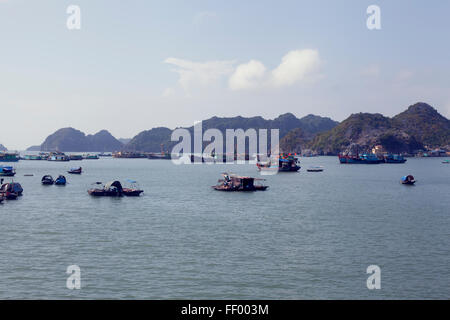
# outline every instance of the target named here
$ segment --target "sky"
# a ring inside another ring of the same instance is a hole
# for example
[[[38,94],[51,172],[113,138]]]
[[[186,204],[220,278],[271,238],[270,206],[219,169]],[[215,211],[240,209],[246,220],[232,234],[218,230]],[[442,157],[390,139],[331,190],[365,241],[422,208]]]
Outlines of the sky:
[[[118,138],[131,138],[141,131],[160,126],[170,127],[191,126],[194,122],[216,116],[261,116],[272,119],[288,111],[299,117],[312,113],[341,121],[356,112],[380,113],[391,117],[419,101],[429,103],[445,116],[450,117],[450,42],[449,1],[319,0],[315,1],[219,0],[161,1],[139,0],[0,0],[0,143],[12,150],[22,150],[32,145],[40,145],[47,136],[62,127],[73,127],[91,135],[105,128]],[[380,29],[369,30],[367,9],[371,4],[380,7]],[[68,23],[73,27],[73,11],[66,12],[71,4],[80,8],[80,29],[68,29]]]

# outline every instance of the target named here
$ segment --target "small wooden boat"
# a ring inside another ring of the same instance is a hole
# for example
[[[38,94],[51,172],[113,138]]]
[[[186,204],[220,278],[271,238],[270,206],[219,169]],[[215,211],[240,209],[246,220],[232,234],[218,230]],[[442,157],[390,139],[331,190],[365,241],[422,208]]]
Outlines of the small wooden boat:
[[[407,185],[414,185],[416,181],[412,175],[410,175],[402,177],[401,182],[402,184]]]
[[[0,166],[0,176],[4,176],[11,177],[15,176],[16,172],[14,168],[11,166]]]
[[[6,193],[8,192],[15,193],[19,196],[22,196],[23,192],[23,189],[20,183],[14,182],[10,182],[12,183],[8,183],[1,185],[0,189],[0,193]]]
[[[0,190],[0,197],[2,197],[9,200],[13,200],[20,196],[22,196],[23,192],[23,189],[20,183],[14,182],[10,182],[12,183],[8,183],[1,185]]]
[[[219,179],[217,185],[211,187],[218,191],[264,191],[269,187],[264,185],[255,184],[255,181],[264,181],[264,179],[258,179],[251,177],[238,176],[233,174],[223,173],[223,179]]]
[[[136,197],[140,196],[140,194],[144,192],[144,191],[140,189],[137,185],[137,182],[133,180],[126,180],[130,183],[130,187],[124,188],[123,189],[123,194],[126,196],[132,197]]]
[[[66,185],[67,182],[65,177],[63,175],[59,175],[57,179],[55,181],[55,185]]]
[[[108,183],[103,186],[103,188],[96,188],[88,190],[89,195],[99,197],[120,197],[124,195],[123,193],[123,189],[121,183],[118,181],[114,181]],[[96,184],[102,184],[101,182],[97,182]]]
[[[73,168],[68,171],[66,171],[70,174],[81,174],[82,172],[82,167],[78,167],[80,168]]]
[[[325,169],[321,166],[317,166],[313,167],[309,167],[307,170],[307,172],[323,172],[324,170]]]
[[[447,159],[447,160],[442,161],[443,164],[450,164],[450,160]]]
[[[10,200],[14,200],[18,198],[19,197],[19,193],[15,192],[11,186],[4,185],[5,189],[2,188],[0,192],[0,197],[4,199]]]
[[[51,175],[46,175],[41,179],[41,183],[44,185],[52,185],[54,184],[54,180]]]

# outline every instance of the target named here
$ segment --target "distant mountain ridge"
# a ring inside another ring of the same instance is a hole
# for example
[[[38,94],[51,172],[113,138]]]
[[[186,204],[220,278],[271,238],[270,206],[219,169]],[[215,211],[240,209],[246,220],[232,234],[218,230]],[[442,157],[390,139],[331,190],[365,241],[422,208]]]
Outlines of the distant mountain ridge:
[[[224,136],[226,129],[279,129],[280,137],[280,149],[284,152],[299,152],[303,149],[308,149],[314,153],[323,154],[336,154],[355,144],[364,149],[369,149],[376,145],[382,145],[388,152],[410,152],[421,149],[428,148],[443,147],[450,150],[450,120],[439,114],[436,109],[425,103],[420,102],[408,107],[407,110],[391,118],[379,114],[361,113],[353,114],[340,123],[329,118],[310,114],[302,118],[298,118],[291,113],[285,113],[274,119],[267,120],[260,116],[250,117],[212,117],[202,122],[203,131],[214,128],[220,130]],[[86,135],[82,132],[73,128],[64,128],[60,129],[48,137],[41,146],[32,146],[29,150],[49,151],[100,152],[127,151],[142,152],[151,152],[170,151],[178,141],[171,141],[171,135],[173,130],[165,127],[157,127],[139,133],[131,139],[116,139],[106,130],[100,131],[94,135]],[[185,128],[193,135],[193,126]]]
[[[70,127],[60,129],[46,138],[46,140],[40,145],[40,151],[57,151],[65,152],[69,151],[76,152],[108,152],[119,151],[123,148],[123,144],[115,138],[106,130],[102,130],[93,135],[86,135],[80,131]]]
[[[425,103],[420,102],[411,106],[405,111],[392,118],[386,117],[380,114],[361,113],[353,114],[334,128],[327,132],[319,134],[311,141],[304,144],[304,147],[309,148],[320,154],[336,154],[353,144],[359,145],[363,148],[368,149],[376,145],[382,145],[387,151],[396,153],[403,152],[411,152],[428,147],[441,147],[450,145],[450,121],[438,113],[436,109]]]
[[[246,118],[241,116],[224,118],[218,117],[213,117],[202,122],[203,131],[213,128],[221,131],[225,135],[226,129],[241,129],[246,130],[251,128],[256,129],[279,129],[280,137],[284,137],[291,130],[297,128],[301,128],[306,132],[311,135],[326,131],[336,126],[339,123],[328,118],[313,115],[309,115],[300,119],[291,113],[286,113],[272,120],[267,120],[259,116]],[[171,142],[171,136],[172,130],[164,127],[159,127],[144,131],[135,136],[124,148],[126,151],[159,152],[161,149],[162,144],[166,152],[170,150],[177,142]],[[188,129],[193,135],[193,126],[185,129]]]

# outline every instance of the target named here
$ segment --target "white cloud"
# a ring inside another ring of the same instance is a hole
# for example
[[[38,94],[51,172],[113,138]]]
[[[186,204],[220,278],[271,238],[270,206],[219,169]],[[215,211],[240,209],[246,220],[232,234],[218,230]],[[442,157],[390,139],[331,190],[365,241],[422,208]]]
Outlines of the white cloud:
[[[192,88],[199,87],[210,85],[217,82],[219,79],[232,73],[234,69],[234,61],[218,61],[196,62],[175,58],[167,58],[164,62],[172,65],[176,67],[172,71],[179,73],[179,78],[178,82],[187,94]]]
[[[294,50],[287,53],[282,59],[281,64],[268,74],[266,72],[266,68],[261,62],[253,60],[247,63],[239,65],[233,74],[230,78],[229,85],[232,90],[250,89],[255,88],[280,87],[290,86],[300,82],[310,82],[317,79],[318,75],[318,71],[321,64],[321,60],[317,50],[307,49],[303,50]]]
[[[255,88],[260,86],[266,71],[266,67],[260,62],[255,60],[251,60],[250,62],[243,64],[239,65],[231,76],[229,80],[229,87],[233,90],[248,89]]]
[[[271,84],[277,87],[292,85],[300,81],[306,80],[310,80],[316,76],[321,63],[318,51],[311,49],[306,49],[302,50],[296,50],[288,52],[282,59],[282,61],[280,65],[272,71],[271,80]]]
[[[216,84],[223,78],[228,77],[228,84],[230,89],[235,90],[243,90],[263,88],[275,88],[291,86],[297,83],[310,83],[318,79],[319,73],[319,68],[322,63],[317,50],[310,49],[294,50],[287,53],[283,58],[279,66],[269,72],[262,62],[254,60],[239,65],[235,68],[235,62],[227,60],[217,61],[195,62],[187,60],[175,58],[167,58],[164,62],[177,67],[171,70],[179,74],[178,84],[184,89],[185,93],[189,95],[194,88],[210,86]],[[171,94],[173,92],[165,92],[165,95]]]

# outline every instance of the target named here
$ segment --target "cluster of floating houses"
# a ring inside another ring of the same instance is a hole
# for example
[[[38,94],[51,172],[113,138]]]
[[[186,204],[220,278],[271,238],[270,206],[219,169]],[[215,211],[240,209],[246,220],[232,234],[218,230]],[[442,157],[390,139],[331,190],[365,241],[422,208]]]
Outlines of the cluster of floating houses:
[[[88,190],[88,194],[95,197],[120,197],[124,196],[131,197],[139,197],[144,191],[137,186],[137,182],[132,180],[127,180],[130,185],[129,187],[122,187],[121,181],[112,181],[104,184],[101,182],[95,182],[96,187]],[[0,178],[0,204],[5,200],[15,200],[23,194],[23,189],[20,183],[12,181],[10,182],[4,183],[4,178]],[[58,186],[65,186],[68,182],[64,175],[60,175],[55,179],[50,175],[46,174],[41,179],[41,184],[45,186],[57,185]],[[16,174],[15,170],[5,170],[5,168],[13,168],[0,165],[0,176],[12,177]],[[73,168],[66,172],[70,174],[75,174],[79,175],[82,174],[82,167],[77,168]],[[34,176],[32,175],[24,175],[27,176]]]
[[[171,159],[171,155],[167,153],[152,154],[124,153],[71,155],[67,155],[61,152],[53,152],[36,155],[26,155],[21,157],[16,153],[0,153],[0,162],[14,162],[22,160],[68,161],[98,159],[102,157],[125,158],[142,158],[166,160]],[[223,173],[221,178],[212,188],[219,191],[266,191],[269,186],[262,184],[265,180],[247,176],[239,176],[235,174]],[[140,196],[144,191],[137,186],[136,181],[128,180],[130,187],[124,188],[119,180],[105,183],[95,182],[95,187],[88,190],[88,194],[94,197],[120,197],[124,196],[133,197]],[[345,152],[338,155],[339,163],[344,164],[377,164],[384,163],[401,164],[407,161],[403,155],[394,154],[356,153]],[[281,154],[276,157],[270,157],[264,163],[256,156],[256,167],[263,174],[267,172],[298,172],[301,168],[297,154]],[[23,189],[20,183],[12,181],[3,184],[5,178],[1,178],[0,189],[0,203],[6,200],[15,200],[23,194]],[[55,179],[50,175],[44,175],[41,180],[41,185],[56,185],[65,186],[67,182],[66,176],[60,175]],[[0,177],[14,177],[17,173],[12,165],[0,165]],[[209,157],[190,155],[190,161],[195,162],[203,162],[214,161],[218,159],[214,154]],[[407,185],[413,185],[417,182],[412,175],[407,175],[401,178],[400,183]],[[67,174],[79,175],[83,172],[82,167],[68,169]],[[325,170],[321,165],[307,168],[307,172],[321,172]],[[445,164],[450,164],[448,159],[441,162]],[[245,159],[250,160],[248,154]],[[237,160],[237,154],[233,159]]]

